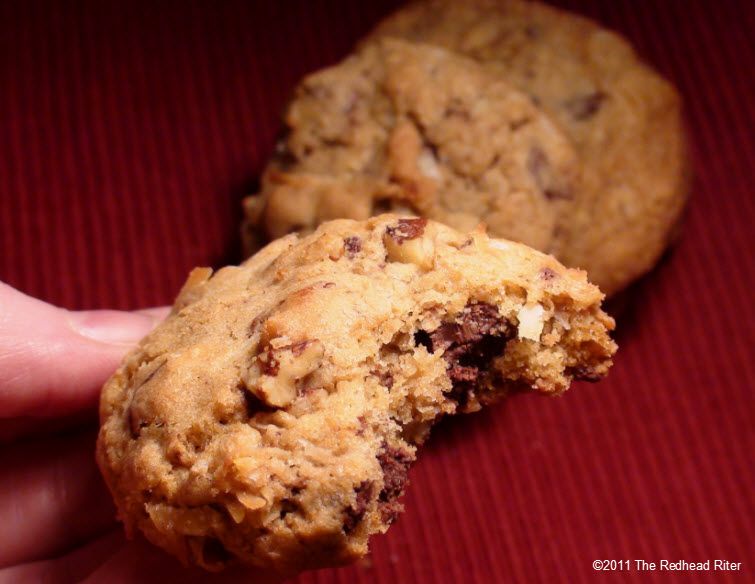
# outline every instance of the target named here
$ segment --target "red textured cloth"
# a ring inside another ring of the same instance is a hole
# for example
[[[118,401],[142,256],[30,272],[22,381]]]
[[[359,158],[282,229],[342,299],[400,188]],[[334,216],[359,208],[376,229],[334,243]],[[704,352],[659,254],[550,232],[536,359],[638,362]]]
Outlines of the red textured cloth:
[[[369,563],[302,575],[298,582],[447,582],[670,581],[669,573],[598,575],[591,566],[595,559],[691,560],[726,559],[745,563],[738,576],[719,572],[696,576],[694,581],[755,581],[753,481],[754,422],[755,270],[755,203],[751,184],[755,162],[753,2],[689,0],[576,0],[563,3],[630,36],[642,54],[678,85],[686,100],[695,168],[694,192],[681,242],[658,270],[631,291],[632,303],[619,334],[621,349],[609,379],[597,385],[577,384],[562,400],[522,396],[482,413],[441,423],[411,474],[405,513],[386,536],[376,538]],[[356,39],[398,3],[344,0],[280,2],[1,2],[0,16],[0,279],[33,295],[70,308],[132,308],[169,303],[191,267],[239,260],[240,197],[251,190],[271,149],[281,108],[299,76],[345,55]]]

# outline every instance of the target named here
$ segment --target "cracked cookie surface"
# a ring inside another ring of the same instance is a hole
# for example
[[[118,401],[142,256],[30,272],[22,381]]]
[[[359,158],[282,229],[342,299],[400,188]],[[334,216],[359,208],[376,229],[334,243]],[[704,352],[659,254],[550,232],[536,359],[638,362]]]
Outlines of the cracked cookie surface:
[[[478,60],[532,98],[559,123],[573,141],[583,163],[582,183],[561,244],[554,252],[565,264],[586,269],[591,279],[609,295],[650,270],[673,237],[689,191],[689,170],[679,96],[673,86],[641,61],[627,40],[583,17],[536,2],[517,0],[423,0],[407,5],[381,23],[366,42],[385,37],[395,37],[442,46]]]
[[[579,271],[566,269],[551,257],[515,243],[490,238],[480,231],[466,235],[426,219],[382,215],[365,221],[340,220],[326,223],[305,238],[293,234],[272,243],[239,267],[193,270],[166,321],[141,342],[103,388],[97,458],[127,531],[141,530],[150,540],[186,561],[215,571],[238,561],[286,572],[349,562],[366,554],[370,536],[385,531],[397,517],[408,470],[432,425],[447,414],[470,412],[515,390],[562,393],[574,379],[599,380],[608,370],[615,347],[608,334],[615,323],[599,308],[603,294]]]
[[[294,231],[309,232],[324,220],[339,218],[365,219],[386,210],[407,211],[442,222],[462,230],[472,230],[483,220],[493,236],[514,239],[547,252],[558,248],[563,228],[558,222],[569,215],[581,170],[573,145],[553,121],[536,107],[529,97],[473,61],[440,48],[387,39],[370,46],[333,67],[311,74],[300,84],[284,117],[285,135],[263,177],[260,195],[246,199],[248,231],[272,239]]]

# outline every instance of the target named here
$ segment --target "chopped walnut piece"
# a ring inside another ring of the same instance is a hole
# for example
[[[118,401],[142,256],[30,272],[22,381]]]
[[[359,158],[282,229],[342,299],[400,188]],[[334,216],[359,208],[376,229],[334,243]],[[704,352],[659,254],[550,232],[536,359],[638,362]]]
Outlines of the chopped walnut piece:
[[[409,240],[415,239],[423,235],[428,220],[424,218],[403,218],[398,220],[397,225],[386,228],[386,235],[400,245]]]
[[[247,389],[265,404],[272,407],[281,408],[288,406],[297,397],[297,382],[319,368],[323,355],[323,346],[318,340],[307,340],[292,344],[276,347],[276,342],[271,342],[255,359],[244,380]]]
[[[398,224],[387,229],[383,238],[387,253],[388,260],[404,263],[412,263],[424,269],[432,268],[435,250],[433,242],[428,237],[422,237],[428,220],[421,219],[399,219]]]

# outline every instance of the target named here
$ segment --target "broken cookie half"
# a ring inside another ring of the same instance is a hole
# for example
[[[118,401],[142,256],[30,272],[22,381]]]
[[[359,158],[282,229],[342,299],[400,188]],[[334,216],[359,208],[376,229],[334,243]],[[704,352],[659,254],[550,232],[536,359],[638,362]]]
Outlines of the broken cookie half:
[[[216,571],[231,563],[245,563],[285,572],[346,563],[366,554],[370,536],[385,531],[397,517],[408,470],[432,425],[446,415],[474,411],[512,391],[563,392],[574,379],[596,381],[606,374],[616,347],[609,335],[615,323],[599,308],[603,294],[579,271],[566,269],[551,257],[519,244],[490,238],[481,231],[466,235],[425,219],[384,215],[364,221],[339,220],[323,224],[308,237],[289,236],[273,242],[241,266],[192,272],[169,317],[131,353],[103,389],[97,458],[128,532],[141,530],[148,539],[188,562]]]

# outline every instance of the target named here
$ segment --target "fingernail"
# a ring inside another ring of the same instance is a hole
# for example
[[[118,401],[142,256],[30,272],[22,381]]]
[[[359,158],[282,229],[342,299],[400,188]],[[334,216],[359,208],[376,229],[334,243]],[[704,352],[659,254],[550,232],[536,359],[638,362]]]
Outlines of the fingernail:
[[[158,320],[148,315],[136,313],[102,310],[69,312],[69,321],[73,329],[79,334],[95,341],[112,344],[126,345],[135,344],[154,328]]]

